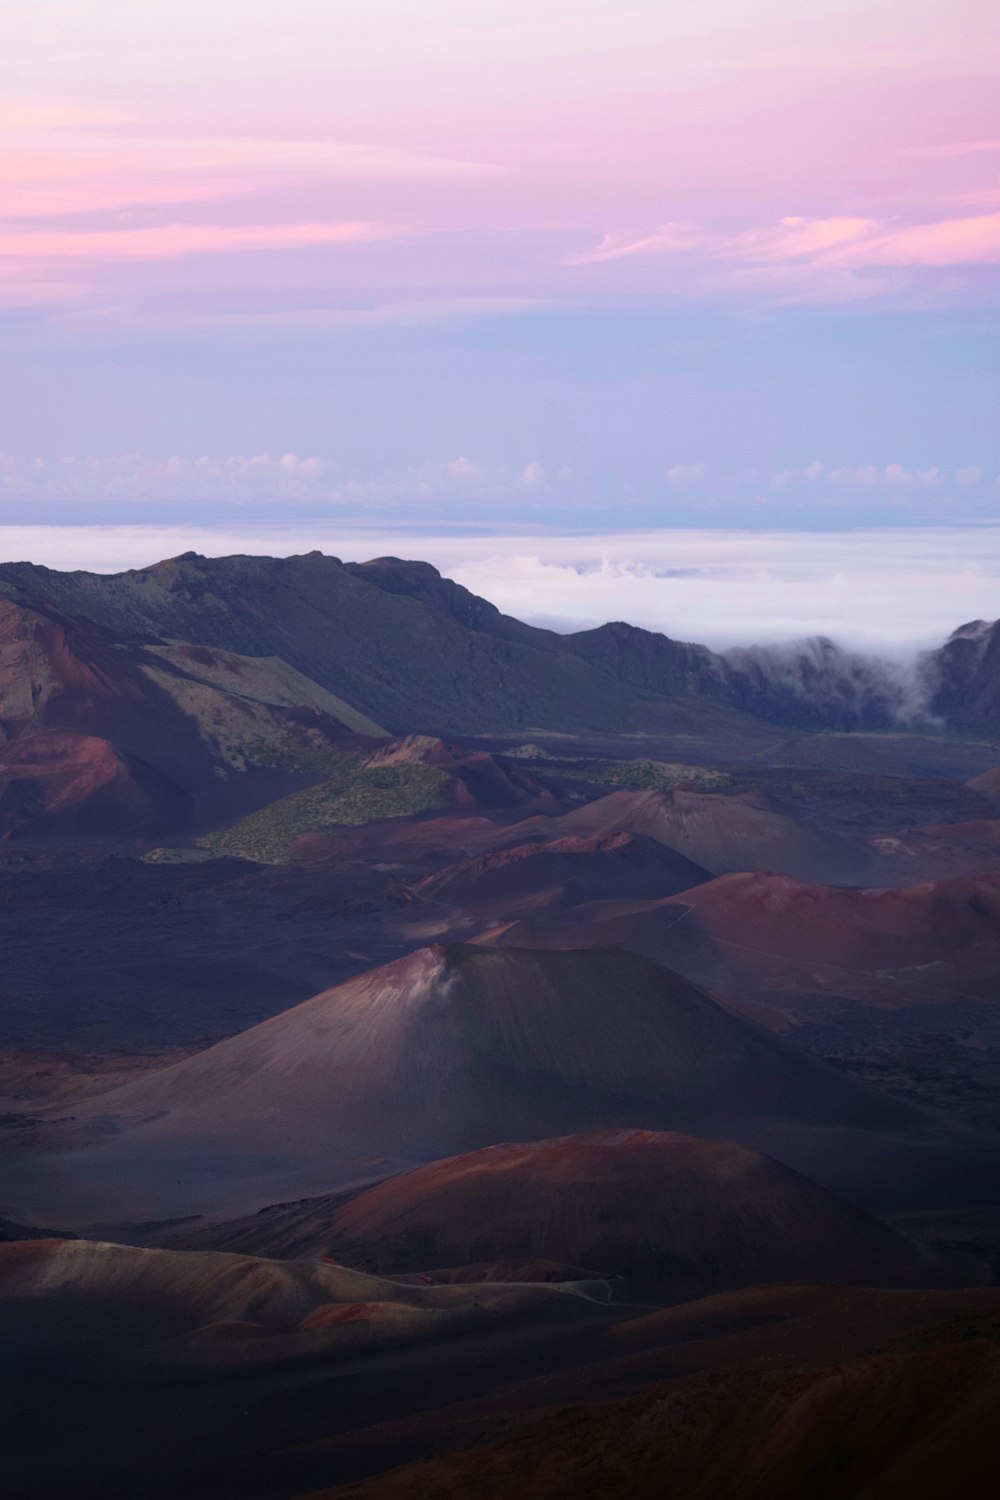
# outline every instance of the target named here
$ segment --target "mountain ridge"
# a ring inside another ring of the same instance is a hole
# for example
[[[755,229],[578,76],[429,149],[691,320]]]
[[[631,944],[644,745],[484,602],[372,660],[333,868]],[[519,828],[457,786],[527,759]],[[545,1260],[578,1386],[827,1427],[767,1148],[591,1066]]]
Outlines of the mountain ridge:
[[[663,731],[676,726],[682,705],[696,706],[730,728],[766,734],[765,724],[805,729],[886,729],[920,716],[922,698],[933,716],[953,703],[947,673],[970,670],[969,652],[984,650],[957,632],[962,649],[947,643],[921,665],[919,691],[894,664],[844,651],[824,637],[777,647],[738,648],[722,653],[619,621],[564,635],[515,620],[424,562],[385,557],[354,564],[316,551],[283,559],[240,555],[211,559],[192,552],[117,574],[65,573],[28,563],[0,564],[0,591],[29,608],[52,607],[137,641],[191,643],[252,656],[276,655],[354,708],[395,732],[486,734],[532,728]],[[1000,670],[994,702],[983,689],[981,722],[1000,725]]]

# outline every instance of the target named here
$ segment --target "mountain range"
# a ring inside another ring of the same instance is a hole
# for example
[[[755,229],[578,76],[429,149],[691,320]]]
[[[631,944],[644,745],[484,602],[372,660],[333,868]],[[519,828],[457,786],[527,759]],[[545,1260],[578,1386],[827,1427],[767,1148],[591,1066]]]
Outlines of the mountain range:
[[[501,734],[533,727],[599,732],[668,731],[684,726],[684,704],[700,706],[704,720],[759,735],[764,731],[739,717],[808,729],[881,729],[922,718],[981,730],[1000,726],[1000,626],[980,622],[960,627],[940,649],[925,654],[913,676],[889,662],[843,650],[823,637],[788,646],[745,648],[720,653],[620,622],[566,635],[518,622],[424,563],[390,558],[348,564],[318,552],[283,559],[243,556],[210,559],[191,552],[150,567],[112,575],[59,572],[29,563],[0,564],[0,592],[15,615],[6,628],[24,636],[60,637],[49,651],[50,670],[64,669],[69,685],[96,693],[99,684],[80,682],[81,659],[125,685],[138,650],[159,652],[160,676],[180,670],[204,683],[211,661],[177,653],[177,642],[251,658],[279,659],[340,701],[340,708],[323,697],[312,706],[364,729],[363,719],[398,733]],[[233,687],[238,670],[215,664],[213,686]],[[26,704],[11,714],[4,705],[7,731],[29,712]],[[149,676],[152,662],[146,657],[139,663]]]

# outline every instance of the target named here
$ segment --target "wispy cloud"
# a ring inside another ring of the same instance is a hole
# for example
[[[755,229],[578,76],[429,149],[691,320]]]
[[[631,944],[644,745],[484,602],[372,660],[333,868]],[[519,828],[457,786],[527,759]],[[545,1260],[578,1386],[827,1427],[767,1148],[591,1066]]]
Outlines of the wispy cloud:
[[[841,265],[944,267],[1000,262],[1000,212],[897,227],[888,227],[846,247],[836,257]]]
[[[1000,138],[987,139],[917,146],[903,148],[902,154],[916,158],[945,160],[988,153],[1000,152]]]
[[[786,218],[777,226],[725,240],[717,247],[720,254],[738,259],[746,256],[771,262],[802,261],[816,265],[847,268],[911,266],[933,268],[1000,261],[1000,213],[909,223],[860,219],[828,218],[824,219]]]
[[[787,216],[778,225],[752,229],[722,241],[716,247],[718,251],[737,259],[787,260],[820,259],[827,263],[836,259],[845,246],[855,245],[878,228],[874,220],[862,218],[838,217],[811,220],[800,216]]]
[[[340,306],[316,305],[280,308],[245,308],[235,312],[223,311],[179,315],[172,311],[168,321],[154,313],[141,319],[146,324],[159,322],[174,330],[187,331],[193,328],[207,328],[215,333],[254,334],[272,332],[280,334],[315,335],[352,329],[374,329],[417,328],[460,320],[508,316],[516,313],[533,312],[557,306],[555,300],[511,297],[446,297],[418,301],[388,302],[365,306]]]
[[[1000,216],[1000,212],[915,222],[856,216],[786,216],[776,223],[732,232],[689,225],[669,225],[641,237],[606,234],[597,247],[571,257],[565,264],[579,267],[639,256],[664,256],[687,273],[681,285],[687,294],[706,296],[728,287],[821,298],[868,296],[882,289],[880,282],[857,283],[851,273],[907,268],[925,271],[1000,263]]]
[[[5,102],[0,105],[0,132],[17,132],[43,130],[76,130],[120,124],[128,118],[123,113],[102,109],[94,109],[73,105],[46,103],[38,104]]]
[[[0,79],[0,225],[41,234],[167,228],[177,220],[284,225],[289,233],[312,221],[386,221],[420,225],[421,235],[383,276],[381,259],[357,300],[403,304],[457,298],[600,296],[602,270],[624,292],[654,293],[658,257],[684,268],[663,294],[699,300],[738,290],[748,299],[877,297],[908,278],[890,274],[900,266],[924,272],[995,261],[995,107],[991,92],[999,42],[985,0],[955,0],[946,14],[930,0],[911,0],[902,27],[899,0],[842,1],[678,4],[495,0],[481,6],[388,4],[377,26],[345,7],[300,0],[254,7],[254,26],[233,28],[231,0],[180,0],[166,8],[109,0],[88,6],[38,0],[10,6]],[[203,311],[211,295],[191,294],[191,276],[180,266],[168,291],[176,310]],[[281,288],[272,271],[260,278],[259,308],[268,312]],[[971,302],[994,295],[971,275],[962,294]],[[122,320],[142,315],[142,288],[123,303]],[[939,223],[916,222],[917,204],[939,205]],[[808,216],[774,223],[780,205]],[[934,127],[957,139],[922,144]],[[111,239],[106,258],[117,266],[121,241]],[[216,287],[215,310],[225,311],[228,298]]]
[[[605,234],[600,244],[593,249],[571,256],[565,263],[571,267],[619,260],[635,256],[654,255],[687,251],[704,242],[706,234],[692,225],[681,223],[667,223],[647,234],[636,237],[625,234]]]
[[[624,0],[376,1],[375,6],[248,0],[253,24],[234,25],[234,0],[0,0],[0,327],[6,404],[0,442],[45,455],[115,450],[188,454],[181,478],[70,469],[24,490],[19,513],[122,515],[146,489],[179,517],[231,503],[286,516],[286,471],[194,472],[196,453],[320,454],[321,476],[303,485],[303,505],[420,513],[441,493],[440,513],[529,519],[552,513],[705,518],[835,516],[921,515],[952,505],[968,516],[997,501],[996,368],[987,351],[990,315],[1000,306],[1000,152],[995,98],[1000,38],[988,0],[757,0]],[[817,450],[825,473],[772,488],[770,471],[799,469]],[[442,466],[464,453],[487,472],[458,480]],[[908,475],[939,465],[935,484],[885,477],[897,458]],[[872,468],[872,484],[827,479],[828,470]],[[959,462],[986,470],[977,482],[953,478]],[[542,484],[522,477],[532,462],[546,471]]]
[[[4,190],[0,213],[3,217],[98,212],[138,205],[173,204],[228,198],[303,183],[394,180],[421,181],[503,176],[510,172],[509,165],[450,156],[413,146],[333,140],[255,137],[201,138],[169,133],[144,134],[123,125],[113,131],[96,128],[114,119],[94,111],[41,107],[0,110],[0,136],[4,136],[0,175]]]
[[[365,244],[392,237],[401,231],[363,221],[334,224],[294,224],[230,225],[174,224],[141,228],[78,230],[0,230],[0,257],[27,259],[139,260],[278,249],[294,249],[337,244]]]

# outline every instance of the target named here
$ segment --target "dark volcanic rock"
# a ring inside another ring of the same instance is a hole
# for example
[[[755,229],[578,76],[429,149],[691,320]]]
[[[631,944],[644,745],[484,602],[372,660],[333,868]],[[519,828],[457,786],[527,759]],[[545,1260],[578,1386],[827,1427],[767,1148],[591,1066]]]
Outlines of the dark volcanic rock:
[[[566,649],[635,687],[659,694],[704,697],[773,722],[808,729],[888,729],[911,716],[904,679],[886,663],[844,651],[827,638],[816,638],[780,647],[736,649],[720,654],[698,645],[675,641],[662,634],[618,622],[564,637]]]
[[[974,621],[959,627],[939,650],[927,653],[920,664],[931,711],[954,727],[967,730],[996,732],[1000,725],[1000,622]]]

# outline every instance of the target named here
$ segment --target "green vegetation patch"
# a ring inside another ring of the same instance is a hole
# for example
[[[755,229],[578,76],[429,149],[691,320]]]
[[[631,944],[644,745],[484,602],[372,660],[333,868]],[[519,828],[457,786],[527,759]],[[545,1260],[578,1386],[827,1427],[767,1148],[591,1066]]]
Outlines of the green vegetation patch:
[[[195,845],[190,846],[167,846],[151,849],[141,856],[144,862],[154,864],[196,863],[212,858],[211,850]]]
[[[365,767],[357,757],[349,757],[341,764],[336,774],[318,785],[291,794],[265,806],[228,829],[207,836],[199,842],[213,853],[268,863],[287,863],[289,848],[295,840],[336,827],[412,815],[441,806],[447,773],[439,768],[418,764]]]
[[[585,761],[565,763],[558,768],[546,766],[533,767],[533,774],[539,777],[581,781],[600,786],[636,790],[666,790],[679,784],[694,786],[701,790],[721,789],[733,786],[734,778],[725,773],[698,766],[640,758],[624,762],[602,761]]]
[[[642,758],[612,765],[607,774],[607,783],[635,790],[651,789],[662,790],[681,783],[696,785],[701,789],[721,788],[731,784],[732,778],[725,773],[702,767],[679,763],[671,763]]]
[[[502,754],[507,757],[520,760],[539,761],[551,761],[555,758],[541,746],[531,743],[512,748],[503,750]]]

